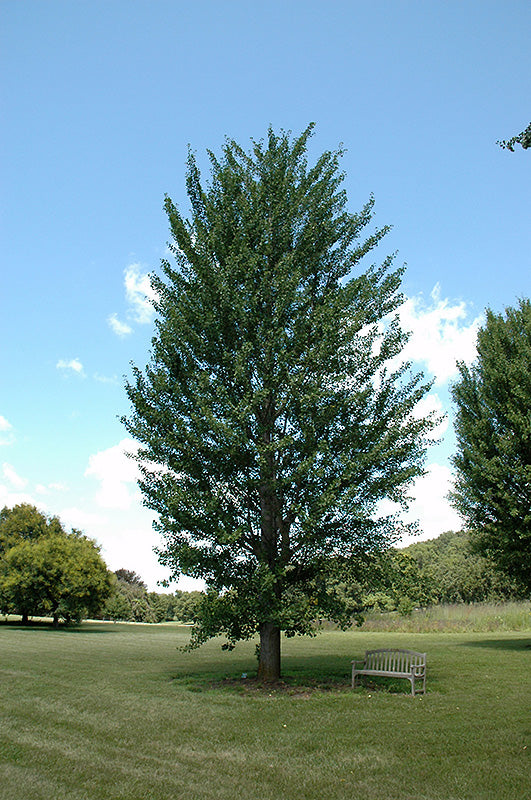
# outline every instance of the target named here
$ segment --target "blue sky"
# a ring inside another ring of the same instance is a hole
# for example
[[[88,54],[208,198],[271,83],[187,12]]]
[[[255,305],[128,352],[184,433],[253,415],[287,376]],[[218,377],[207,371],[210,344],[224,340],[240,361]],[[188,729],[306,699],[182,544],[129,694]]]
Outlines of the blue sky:
[[[110,567],[136,569],[153,589],[166,574],[151,551],[158,541],[136,489],[134,465],[122,455],[130,444],[118,417],[128,410],[123,384],[131,363],[146,364],[153,327],[144,278],[163,258],[169,233],[162,205],[165,192],[185,211],[184,171],[189,143],[206,169],[205,148],[219,151],[226,134],[244,145],[264,135],[269,124],[298,133],[312,120],[318,125],[311,146],[313,156],[344,143],[345,184],[352,212],[375,193],[375,224],[393,226],[379,253],[398,252],[397,263],[405,263],[403,323],[413,331],[409,356],[435,380],[429,403],[450,415],[441,444],[430,450],[428,475],[415,487],[412,511],[427,538],[459,523],[444,497],[451,483],[450,458],[453,442],[448,384],[455,376],[455,358],[473,359],[475,334],[486,305],[498,311],[531,293],[531,153],[518,148],[513,154],[499,148],[495,141],[519,133],[531,120],[531,4],[526,0],[374,1],[271,0],[267,3],[146,0],[4,0],[0,6],[2,130],[0,134],[2,197],[1,201],[0,506],[28,500],[96,538]]]

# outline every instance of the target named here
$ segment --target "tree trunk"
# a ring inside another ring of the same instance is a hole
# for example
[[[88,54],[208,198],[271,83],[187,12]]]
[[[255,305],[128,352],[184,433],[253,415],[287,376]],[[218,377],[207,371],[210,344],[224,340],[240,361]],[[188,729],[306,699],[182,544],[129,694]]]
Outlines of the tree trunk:
[[[258,679],[267,683],[271,683],[280,679],[281,669],[281,664],[280,629],[272,623],[262,623],[260,626],[260,653],[258,671]]]
[[[53,617],[53,626],[56,630],[59,626],[59,616],[56,614],[54,614]]]
[[[29,621],[29,616],[27,611],[22,611],[21,615],[22,619],[21,621],[23,625],[27,625]]]

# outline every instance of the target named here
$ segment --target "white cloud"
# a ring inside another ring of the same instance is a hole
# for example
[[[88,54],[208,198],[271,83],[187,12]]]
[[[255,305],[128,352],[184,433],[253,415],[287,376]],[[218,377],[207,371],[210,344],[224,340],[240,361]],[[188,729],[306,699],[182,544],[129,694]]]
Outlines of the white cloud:
[[[153,549],[161,544],[161,537],[153,529],[154,513],[142,505],[142,498],[137,486],[139,471],[137,463],[125,454],[138,452],[139,444],[131,439],[124,439],[116,445],[91,455],[85,475],[99,482],[91,512],[87,514],[82,504],[74,508],[64,509],[60,514],[61,519],[67,520],[69,524],[80,528],[102,546],[102,555],[112,571],[122,567],[133,570],[141,576],[151,590],[160,591],[157,582],[169,578],[169,570],[159,563]],[[204,582],[183,576],[175,588],[191,590],[204,588]]]
[[[8,481],[12,488],[18,490],[22,490],[26,486],[28,482],[26,479],[19,476],[12,465],[7,463],[3,463],[2,467],[2,471],[4,478]]]
[[[38,494],[44,495],[48,495],[52,492],[62,492],[67,490],[67,486],[61,483],[55,483],[53,482],[46,485],[40,483],[36,485],[35,490]]]
[[[9,421],[4,417],[0,415],[0,445],[8,445],[12,444],[14,440],[13,427]]]
[[[468,312],[466,303],[462,301],[453,304],[447,299],[441,299],[439,283],[431,292],[431,304],[426,305],[421,296],[408,298],[399,310],[400,321],[403,329],[411,332],[410,338],[403,352],[400,360],[407,360],[422,364],[434,376],[436,385],[442,385],[457,376],[456,360],[471,362],[476,358],[476,339],[478,329],[482,323],[481,315],[467,323]]]
[[[31,494],[24,492],[13,491],[11,488],[4,484],[0,483],[0,508],[6,507],[11,508],[17,505],[25,503],[36,505],[46,513],[46,510],[41,503],[37,504]]]
[[[118,384],[118,379],[115,375],[111,377],[109,377],[95,373],[93,377],[98,382],[105,384],[114,384],[114,385]]]
[[[108,317],[108,323],[114,333],[120,337],[124,337],[131,334],[133,330],[130,325],[124,322],[120,321],[115,313]]]
[[[126,297],[132,308],[132,318],[139,323],[144,324],[150,323],[153,319],[154,313],[153,301],[156,295],[151,286],[149,274],[140,272],[140,264],[136,263],[127,267],[124,271],[124,280],[126,292]]]
[[[67,370],[71,370],[77,374],[83,377],[85,376],[84,370],[82,364],[78,358],[75,358],[68,361],[63,359],[59,360],[56,366],[58,369]]]
[[[448,466],[435,463],[428,466],[426,474],[417,479],[409,493],[412,500],[409,510],[403,517],[406,522],[418,521],[420,533],[419,537],[407,537],[400,543],[405,546],[413,541],[435,538],[447,530],[460,530],[463,525],[462,519],[449,503],[448,494],[453,487],[453,478],[451,470]]]
[[[132,440],[124,439],[117,445],[101,451],[90,456],[88,466],[85,472],[85,476],[93,477],[100,482],[100,487],[96,495],[96,503],[103,508],[114,508],[127,509],[131,507],[136,491],[136,485],[139,475],[138,467],[135,461],[128,457],[127,453],[135,454],[140,446]]]
[[[125,451],[134,452],[139,446],[130,440],[124,440],[117,445],[92,456],[87,473],[98,478],[101,484],[98,494],[105,507],[95,507],[94,501],[77,494],[61,483],[39,483],[32,492],[25,490],[29,482],[18,475],[11,464],[0,465],[0,508],[6,507],[11,508],[20,503],[28,503],[36,506],[44,513],[58,516],[66,528],[74,527],[81,530],[101,546],[102,555],[110,569],[115,570],[121,567],[134,570],[143,578],[151,591],[162,591],[157,582],[169,578],[169,570],[159,563],[153,549],[161,544],[160,536],[152,528],[154,514],[142,505],[140,493],[129,491],[136,482],[136,464],[124,456]],[[203,588],[203,582],[188,578],[182,578],[174,588],[190,590]],[[63,507],[57,505],[57,500],[52,504],[53,492],[70,492]],[[118,492],[113,499],[112,492]]]
[[[10,464],[4,463],[0,471],[0,475],[4,477],[5,483],[0,482],[0,508],[6,507],[10,508],[22,503],[34,503],[30,494],[22,490],[26,487],[28,481],[20,476]]]
[[[459,531],[463,526],[463,520],[450,504],[448,496],[453,487],[453,476],[449,467],[443,464],[433,463],[427,466],[425,474],[418,478],[414,482],[408,493],[410,500],[408,511],[400,513],[399,518],[404,524],[416,524],[418,530],[417,535],[404,535],[396,546],[402,547],[416,541],[436,538],[442,533],[449,530]],[[378,515],[382,516],[395,514],[400,511],[400,505],[386,499],[378,503]]]
[[[99,514],[76,507],[68,507],[62,509],[58,515],[65,527],[75,528],[82,531],[91,538],[94,538],[91,529],[105,524],[107,521],[105,517]]]
[[[429,439],[437,440],[442,439],[448,428],[449,423],[448,416],[445,412],[442,402],[438,394],[434,393],[429,393],[422,398],[417,404],[414,411],[414,417],[418,419],[432,414],[441,419],[441,421],[429,436]]]

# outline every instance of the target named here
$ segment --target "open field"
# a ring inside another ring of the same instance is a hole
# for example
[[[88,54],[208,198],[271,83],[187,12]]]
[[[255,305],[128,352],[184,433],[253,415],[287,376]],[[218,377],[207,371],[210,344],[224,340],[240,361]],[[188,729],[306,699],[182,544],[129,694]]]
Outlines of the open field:
[[[497,603],[484,603],[466,604],[462,603],[434,605],[423,609],[415,609],[410,616],[401,616],[398,612],[378,613],[367,613],[362,631],[392,631],[409,633],[466,632],[531,631],[531,601],[508,601]]]
[[[176,649],[187,641],[188,630],[173,624],[159,626],[87,623],[78,628],[54,630],[37,626],[24,629],[14,624],[0,626],[1,719],[0,724],[0,788],[6,800],[239,800],[337,800],[358,797],[374,800],[516,800],[528,797],[531,768],[531,633],[519,632],[420,634],[329,630],[316,638],[284,641],[284,667],[292,685],[285,690],[259,691],[246,681],[222,683],[225,677],[239,678],[255,669],[254,643],[241,644],[233,653],[222,652],[217,641],[189,654]],[[350,660],[377,646],[407,647],[428,652],[428,695],[410,698],[407,683],[349,690]],[[305,689],[322,676],[329,684],[311,692]]]

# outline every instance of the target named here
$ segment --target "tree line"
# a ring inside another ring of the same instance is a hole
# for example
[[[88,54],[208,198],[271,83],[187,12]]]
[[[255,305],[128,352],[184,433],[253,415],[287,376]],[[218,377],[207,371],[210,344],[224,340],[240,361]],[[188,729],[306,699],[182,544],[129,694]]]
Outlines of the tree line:
[[[178,590],[173,593],[159,593],[152,591],[148,591],[146,584],[135,572],[125,569],[118,569],[114,574],[116,581],[114,594],[106,602],[101,611],[100,616],[104,619],[111,619],[117,621],[126,621],[150,623],[157,623],[171,621],[177,621],[187,623],[192,622],[196,617],[203,594],[198,591],[187,592]]]
[[[442,604],[463,603],[499,602],[526,598],[529,594],[528,588],[515,577],[501,570],[495,561],[479,552],[473,537],[466,531],[448,531],[431,540],[415,542],[402,549],[392,549],[382,555],[379,577],[374,588],[364,595],[364,610],[388,611],[397,610],[407,615],[414,607],[425,607]]]
[[[22,504],[11,509],[3,508],[0,512],[0,612],[21,615],[24,623],[32,616],[51,616],[54,624],[78,622],[87,617],[117,621],[156,623],[171,621],[198,623],[208,596],[201,591],[164,593],[149,591],[141,577],[133,571],[122,568],[112,572],[106,566],[95,543],[78,531],[67,532],[57,517],[48,517],[32,505]],[[413,608],[445,603],[497,602],[525,597],[528,592],[524,583],[502,571],[494,560],[479,553],[469,533],[449,531],[432,540],[414,543],[403,549],[392,548],[359,561],[346,579],[344,570],[334,559],[330,560],[325,572],[330,596],[336,596],[347,610],[348,622],[361,621],[367,611],[395,611],[408,615]],[[314,607],[314,625],[319,617],[318,609]]]
[[[52,618],[55,627],[61,622],[76,623],[87,618],[156,623],[171,620],[190,622],[195,617],[202,593],[177,591],[172,594],[149,592],[141,577],[128,569],[109,570],[96,543],[78,530],[67,531],[58,516],[48,516],[31,504],[19,504],[12,508],[4,507],[0,512],[0,613],[21,615],[23,623],[27,623],[30,617],[40,616]]]

